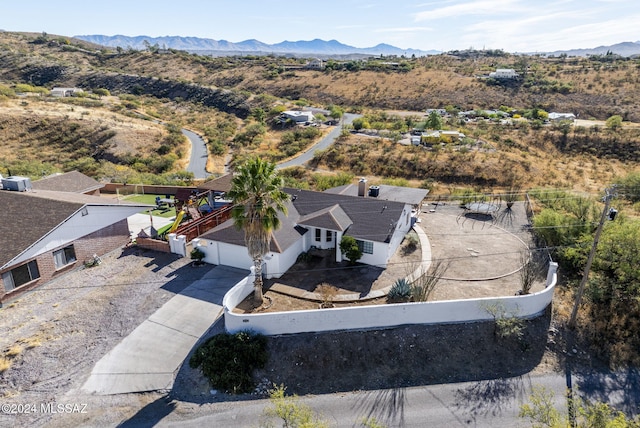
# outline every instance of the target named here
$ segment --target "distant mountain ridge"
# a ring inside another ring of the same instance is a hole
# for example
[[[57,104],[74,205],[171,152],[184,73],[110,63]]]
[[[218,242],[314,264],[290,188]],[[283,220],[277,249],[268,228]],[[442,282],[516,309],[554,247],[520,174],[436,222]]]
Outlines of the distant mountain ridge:
[[[547,54],[556,56],[564,54],[571,56],[605,55],[608,51],[609,52],[626,57],[632,57],[630,56],[640,55],[640,41],[634,42],[624,42],[606,46],[600,46],[595,48],[585,49],[578,49],[564,50],[549,52]]]
[[[196,52],[210,52],[265,53],[303,55],[345,55],[356,54],[375,55],[422,56],[441,53],[435,50],[424,51],[415,49],[403,49],[386,44],[379,44],[373,47],[359,48],[347,45],[335,40],[326,41],[319,39],[308,41],[285,41],[275,44],[268,44],[252,39],[236,43],[225,40],[218,40],[194,37],[170,36],[157,37],[117,35],[113,36],[99,35],[79,35],[75,38],[100,45],[110,47],[130,48],[139,50],[147,47],[147,43],[152,46],[156,45],[161,48],[168,48]]]

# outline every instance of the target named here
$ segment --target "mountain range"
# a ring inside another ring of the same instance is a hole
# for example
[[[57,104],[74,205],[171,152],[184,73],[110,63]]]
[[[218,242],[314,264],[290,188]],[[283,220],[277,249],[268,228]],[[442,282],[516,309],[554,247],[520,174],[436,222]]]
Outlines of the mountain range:
[[[217,40],[205,38],[176,36],[150,37],[142,35],[134,36],[79,35],[73,37],[103,46],[127,48],[141,50],[151,46],[175,49],[196,53],[216,55],[261,54],[271,54],[301,56],[315,55],[323,58],[335,56],[361,55],[374,56],[383,55],[388,56],[392,55],[421,56],[438,54],[442,51],[432,50],[426,51],[415,49],[403,49],[387,44],[379,44],[373,47],[359,48],[344,44],[336,40],[285,41],[275,44],[269,44],[253,39],[236,43],[225,40]],[[587,49],[560,50],[551,52],[535,52],[538,54],[558,56],[564,54],[571,56],[603,55],[609,52],[627,57],[640,55],[640,41],[627,42]]]
[[[554,55],[556,56],[564,54],[571,56],[605,55],[608,52],[622,56],[627,57],[640,55],[640,41],[634,42],[624,42],[606,46],[600,46],[595,48],[585,49],[576,49],[555,51],[545,53],[548,55]]]
[[[307,41],[285,41],[275,44],[269,44],[253,39],[235,43],[224,40],[217,40],[194,37],[169,36],[159,37],[117,35],[113,36],[99,35],[79,35],[73,37],[103,46],[139,49],[145,49],[148,45],[200,53],[228,53],[241,54],[260,53],[290,55],[318,55],[322,56],[359,54],[370,55],[389,55],[422,56],[441,53],[435,50],[425,51],[414,49],[403,49],[386,44],[379,44],[373,47],[359,48],[347,45],[335,40],[326,41],[318,39]]]

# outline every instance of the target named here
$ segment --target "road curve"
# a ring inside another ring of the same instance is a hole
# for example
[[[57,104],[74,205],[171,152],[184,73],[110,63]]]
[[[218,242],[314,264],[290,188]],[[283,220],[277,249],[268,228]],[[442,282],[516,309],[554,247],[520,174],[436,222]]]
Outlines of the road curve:
[[[298,156],[290,160],[277,165],[277,168],[280,169],[295,166],[300,166],[311,160],[314,154],[318,150],[323,150],[331,146],[340,135],[343,126],[338,125],[333,129],[324,137],[318,142],[309,148],[304,152]],[[351,124],[353,120],[362,116],[357,114],[345,113],[342,120],[342,124]]]
[[[186,171],[194,173],[194,179],[205,179],[210,175],[206,170],[206,166],[208,158],[208,149],[204,140],[197,134],[186,129],[182,129],[181,132],[190,140],[191,146],[191,155],[189,164]]]

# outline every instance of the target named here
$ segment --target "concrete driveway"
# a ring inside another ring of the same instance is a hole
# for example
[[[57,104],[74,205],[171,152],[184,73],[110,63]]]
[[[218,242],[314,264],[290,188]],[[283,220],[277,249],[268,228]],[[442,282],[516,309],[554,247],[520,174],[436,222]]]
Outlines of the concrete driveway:
[[[171,390],[175,374],[198,341],[223,314],[222,299],[226,292],[250,272],[222,266],[217,266],[206,274],[202,279],[196,281],[166,303],[133,331],[96,363],[88,379],[82,387],[84,391],[104,395],[164,390]]]

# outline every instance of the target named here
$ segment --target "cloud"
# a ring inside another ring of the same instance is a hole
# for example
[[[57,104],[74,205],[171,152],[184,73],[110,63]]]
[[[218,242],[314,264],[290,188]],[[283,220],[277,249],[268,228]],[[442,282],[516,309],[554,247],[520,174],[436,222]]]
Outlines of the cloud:
[[[520,8],[520,0],[478,0],[460,4],[456,4],[416,13],[414,17],[416,22],[428,20],[433,20],[450,17],[458,17],[468,15],[485,15],[512,14]]]
[[[421,26],[417,27],[407,27],[385,28],[379,28],[374,30],[374,32],[379,33],[395,33],[418,32],[424,32],[433,31],[434,29],[430,27],[424,27]]]

